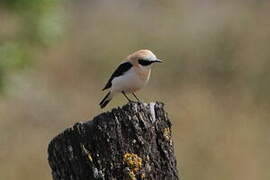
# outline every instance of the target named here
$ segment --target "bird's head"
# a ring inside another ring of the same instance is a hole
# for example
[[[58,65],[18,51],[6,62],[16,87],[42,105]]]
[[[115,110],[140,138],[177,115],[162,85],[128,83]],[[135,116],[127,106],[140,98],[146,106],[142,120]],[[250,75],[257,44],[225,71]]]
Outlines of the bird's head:
[[[152,64],[157,62],[159,63],[163,62],[162,61],[158,59],[155,55],[154,53],[149,50],[141,50],[137,51],[128,56],[127,59],[128,60],[134,65],[139,65],[145,67],[151,67]]]

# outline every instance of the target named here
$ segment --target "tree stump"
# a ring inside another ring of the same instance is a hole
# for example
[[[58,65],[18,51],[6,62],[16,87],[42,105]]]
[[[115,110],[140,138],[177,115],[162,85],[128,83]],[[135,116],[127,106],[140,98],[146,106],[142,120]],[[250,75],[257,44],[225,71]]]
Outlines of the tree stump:
[[[67,129],[52,140],[49,145],[48,150],[48,158],[49,164],[52,170],[52,176],[54,180],[178,180],[178,173],[176,165],[176,160],[174,154],[173,142],[171,136],[171,123],[166,112],[164,110],[164,105],[158,102],[156,103],[145,104],[137,102],[131,102],[121,108],[116,108],[109,112],[103,113],[97,116],[93,120],[83,123],[77,123],[72,127]]]

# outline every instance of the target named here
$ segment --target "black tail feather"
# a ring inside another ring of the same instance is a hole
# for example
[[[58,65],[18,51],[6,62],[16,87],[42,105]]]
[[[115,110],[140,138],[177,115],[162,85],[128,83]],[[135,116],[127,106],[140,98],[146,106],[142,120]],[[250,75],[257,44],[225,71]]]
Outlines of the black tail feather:
[[[109,91],[99,104],[101,108],[104,108],[111,100],[111,98],[109,98],[110,94],[110,93]]]

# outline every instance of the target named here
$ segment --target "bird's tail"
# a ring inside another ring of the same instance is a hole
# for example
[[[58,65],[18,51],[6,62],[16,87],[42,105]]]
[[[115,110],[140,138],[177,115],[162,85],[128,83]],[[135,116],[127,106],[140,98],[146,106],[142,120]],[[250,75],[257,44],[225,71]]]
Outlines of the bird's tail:
[[[112,93],[110,92],[108,92],[104,98],[103,98],[99,104],[101,108],[103,108],[111,101],[112,97]]]

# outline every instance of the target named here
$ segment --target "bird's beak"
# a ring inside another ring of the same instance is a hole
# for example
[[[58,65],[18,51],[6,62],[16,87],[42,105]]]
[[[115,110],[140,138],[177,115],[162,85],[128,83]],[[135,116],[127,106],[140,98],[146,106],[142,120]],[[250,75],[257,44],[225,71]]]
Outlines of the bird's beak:
[[[163,61],[159,59],[156,59],[154,62],[162,63]]]

